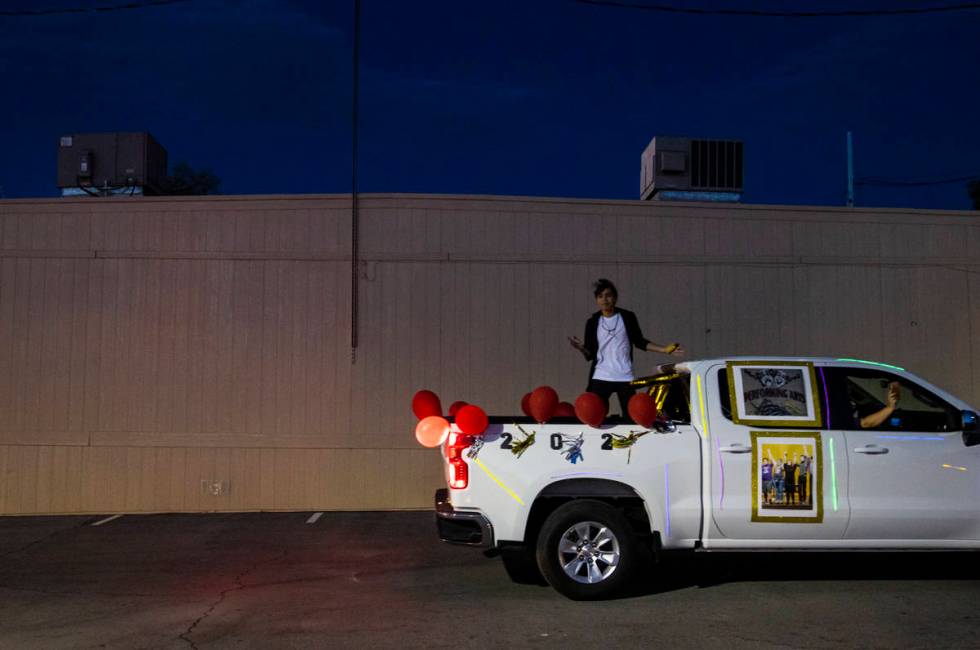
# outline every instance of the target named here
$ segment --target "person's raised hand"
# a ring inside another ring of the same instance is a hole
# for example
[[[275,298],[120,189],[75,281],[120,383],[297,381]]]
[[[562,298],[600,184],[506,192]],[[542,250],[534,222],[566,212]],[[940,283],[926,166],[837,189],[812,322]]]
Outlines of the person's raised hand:
[[[900,387],[898,382],[892,381],[889,386],[887,397],[887,403],[892,409],[896,408],[900,398]]]

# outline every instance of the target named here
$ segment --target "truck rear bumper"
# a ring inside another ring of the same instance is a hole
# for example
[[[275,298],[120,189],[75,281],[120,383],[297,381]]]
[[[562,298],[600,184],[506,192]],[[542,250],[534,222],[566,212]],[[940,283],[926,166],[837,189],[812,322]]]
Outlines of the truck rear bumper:
[[[435,491],[435,505],[436,523],[440,539],[449,543],[478,547],[489,548],[494,546],[493,528],[490,522],[482,513],[474,511],[461,511],[455,510],[449,501],[449,494],[448,489],[444,488]]]

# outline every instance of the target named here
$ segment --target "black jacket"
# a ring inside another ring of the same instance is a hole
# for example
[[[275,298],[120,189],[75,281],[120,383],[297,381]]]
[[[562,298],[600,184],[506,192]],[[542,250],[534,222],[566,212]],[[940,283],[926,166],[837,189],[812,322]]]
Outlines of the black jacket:
[[[601,311],[596,311],[587,321],[583,339],[588,359],[591,363],[589,374],[589,380],[593,376],[597,362],[598,342],[598,328]],[[630,344],[644,351],[649,341],[645,339],[639,326],[637,318],[634,312],[616,307],[615,312],[621,314]],[[630,357],[631,363],[633,358],[632,347],[630,347]]]

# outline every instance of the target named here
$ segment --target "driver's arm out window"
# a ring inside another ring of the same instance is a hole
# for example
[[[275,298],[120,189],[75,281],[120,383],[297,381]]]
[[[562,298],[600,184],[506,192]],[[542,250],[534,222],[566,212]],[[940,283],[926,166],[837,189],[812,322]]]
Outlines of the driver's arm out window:
[[[906,379],[890,373],[874,369],[854,368],[826,368],[834,428],[855,430],[941,432],[957,430],[959,418],[957,410],[927,389]],[[889,388],[894,381],[898,384],[898,400],[894,411],[887,412]],[[867,428],[861,426],[862,419],[874,418],[877,413],[882,413],[884,417],[880,424]]]

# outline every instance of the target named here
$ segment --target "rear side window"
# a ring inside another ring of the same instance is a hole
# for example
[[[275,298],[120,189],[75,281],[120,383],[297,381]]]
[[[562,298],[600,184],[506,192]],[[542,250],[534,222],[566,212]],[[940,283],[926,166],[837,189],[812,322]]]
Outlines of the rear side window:
[[[681,373],[671,373],[641,378],[633,384],[639,386],[653,398],[657,406],[658,412],[675,423],[680,424],[690,424],[690,375]]]
[[[834,429],[852,430],[900,431],[917,432],[938,432],[955,431],[961,429],[959,411],[929,390],[905,378],[882,370],[859,368],[825,368]],[[893,407],[888,395],[893,391],[896,401]]]
[[[718,371],[718,391],[721,411],[725,418],[732,421],[731,408],[731,400],[727,369],[723,368]]]
[[[684,374],[670,381],[666,386],[667,393],[660,410],[673,422],[681,424],[690,424],[691,420],[690,413],[690,375]]]

